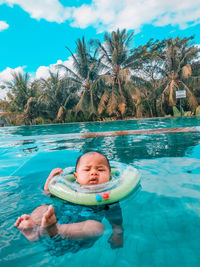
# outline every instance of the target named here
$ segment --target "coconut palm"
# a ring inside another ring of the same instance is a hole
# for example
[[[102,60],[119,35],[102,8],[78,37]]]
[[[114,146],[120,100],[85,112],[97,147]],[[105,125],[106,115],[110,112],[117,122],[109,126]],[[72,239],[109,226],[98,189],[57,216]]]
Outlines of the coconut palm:
[[[37,98],[33,97],[30,97],[27,102],[26,107],[23,114],[23,119],[25,123],[26,124],[31,125],[35,123],[34,119],[38,117],[38,111]]]
[[[97,116],[96,104],[97,102],[97,89],[100,82],[98,79],[101,71],[102,70],[101,59],[97,59],[97,50],[92,51],[90,45],[86,43],[84,37],[82,39],[78,39],[76,43],[76,49],[74,54],[67,46],[67,48],[71,55],[73,60],[73,68],[70,68],[62,64],[58,65],[58,67],[65,70],[67,74],[76,85],[79,92],[80,98],[75,108],[76,116],[81,114],[87,119],[93,118]]]
[[[160,61],[160,72],[162,76],[162,99],[163,103],[168,97],[168,106],[176,106],[175,92],[178,90],[186,90],[188,103],[193,110],[197,105],[197,101],[193,93],[192,89],[187,86],[187,80],[192,76],[192,72],[191,65],[194,60],[197,59],[197,55],[199,51],[199,49],[193,45],[190,44],[194,37],[190,37],[181,39],[178,37],[174,39],[172,38],[163,41],[165,45],[165,47],[162,52],[157,58],[158,61]]]
[[[30,97],[35,97],[37,94],[36,88],[34,87],[32,83],[30,83],[30,77],[28,73],[25,73],[25,74],[13,72],[12,74],[13,78],[13,80],[9,82],[5,82],[5,86],[10,90],[8,94],[8,97],[10,101],[10,106],[12,111],[23,112],[26,107],[27,102]]]
[[[136,75],[132,75],[131,78],[135,85],[140,91],[141,100],[139,103],[139,107],[144,109],[145,115],[153,117],[154,116],[158,116],[159,110],[158,110],[161,99],[160,97],[161,93],[161,86],[162,82],[160,72],[160,68],[162,61],[158,60],[158,56],[162,53],[164,47],[164,43],[157,40],[150,39],[145,45],[137,47],[134,51],[135,57],[138,57],[137,71]]]
[[[102,76],[106,82],[108,89],[104,91],[99,104],[98,110],[99,114],[106,112],[110,115],[122,116],[127,112],[128,108],[133,112],[134,101],[140,103],[140,93],[137,89],[133,84],[131,80],[131,70],[137,68],[139,62],[138,59],[138,55],[134,54],[130,47],[131,41],[132,41],[133,33],[127,33],[125,29],[121,31],[119,29],[110,33],[105,33],[104,38],[104,43],[102,44],[98,40],[99,53],[103,55],[103,61],[107,70],[107,72]]]
[[[200,105],[200,89],[199,91],[200,87],[200,63],[199,61],[195,61],[191,66],[192,70],[192,76],[188,78],[187,84],[189,88],[193,88],[194,92],[194,94],[198,102],[198,105]]]
[[[75,97],[76,87],[73,87],[73,83],[70,79],[62,78],[59,77],[59,73],[55,73],[49,72],[49,78],[47,79],[42,78],[38,80],[38,84],[40,88],[40,96],[38,99],[38,104],[39,114],[44,117],[52,120],[56,119],[60,121],[64,121],[65,119],[66,111],[72,109],[73,105],[75,105],[76,101],[76,95]]]

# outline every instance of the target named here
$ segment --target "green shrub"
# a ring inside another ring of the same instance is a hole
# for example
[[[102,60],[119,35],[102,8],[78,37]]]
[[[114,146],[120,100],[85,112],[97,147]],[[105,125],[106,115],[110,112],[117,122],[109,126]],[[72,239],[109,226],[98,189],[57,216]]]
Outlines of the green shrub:
[[[173,106],[173,116],[176,117],[180,117],[181,115],[181,114],[177,107],[175,106]]]
[[[35,118],[35,123],[36,125],[40,124],[44,124],[44,119],[42,117],[39,117]]]

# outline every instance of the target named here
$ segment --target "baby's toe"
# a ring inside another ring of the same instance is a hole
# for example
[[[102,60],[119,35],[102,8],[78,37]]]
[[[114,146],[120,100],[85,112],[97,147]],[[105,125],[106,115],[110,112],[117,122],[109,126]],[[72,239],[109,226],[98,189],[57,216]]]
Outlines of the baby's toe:
[[[24,214],[20,217],[24,220],[27,220],[31,218],[30,215]]]

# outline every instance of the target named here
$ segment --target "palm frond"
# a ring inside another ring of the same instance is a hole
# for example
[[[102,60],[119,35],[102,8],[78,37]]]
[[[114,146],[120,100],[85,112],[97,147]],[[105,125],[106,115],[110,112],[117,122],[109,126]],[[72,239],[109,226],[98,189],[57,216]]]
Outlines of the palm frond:
[[[119,116],[118,107],[119,96],[114,92],[113,91],[109,99],[107,107],[107,111],[110,116],[113,115]]]
[[[195,109],[198,105],[198,103],[193,93],[192,92],[184,82],[182,82],[182,84],[186,91],[188,96],[188,101],[191,108]]]
[[[183,79],[187,79],[188,78],[192,75],[192,71],[191,66],[190,64],[186,64],[186,65],[182,67],[182,75]]]
[[[104,92],[100,100],[98,107],[98,114],[101,115],[106,109],[106,104],[107,104],[109,99],[109,95],[107,91],[104,91]]]

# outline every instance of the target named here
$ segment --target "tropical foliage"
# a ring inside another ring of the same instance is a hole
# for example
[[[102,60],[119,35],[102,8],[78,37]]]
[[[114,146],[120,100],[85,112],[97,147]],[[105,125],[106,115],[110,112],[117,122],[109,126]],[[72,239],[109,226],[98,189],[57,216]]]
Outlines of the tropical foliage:
[[[76,43],[76,50],[74,54],[72,52],[69,48],[67,48],[71,55],[73,60],[73,70],[64,65],[59,65],[58,67],[66,71],[66,76],[71,78],[71,82],[73,82],[76,87],[77,91],[79,91],[80,98],[74,109],[75,113],[75,116],[80,116],[81,114],[83,118],[88,119],[93,118],[97,119],[97,112],[96,108],[97,104],[97,95],[98,87],[100,84],[99,79],[101,70],[102,70],[101,58],[97,59],[96,54],[97,56],[97,49],[92,53],[90,48],[86,43],[83,36],[82,40],[78,39]]]
[[[194,110],[198,104],[193,92],[188,86],[187,83],[188,78],[192,76],[192,70],[191,65],[193,60],[197,58],[198,54],[198,48],[189,45],[189,41],[193,39],[193,37],[181,39],[177,37],[178,38],[172,39],[164,40],[165,44],[165,48],[160,56],[161,61],[162,63],[162,67],[161,71],[163,75],[163,86],[164,88],[162,94],[163,102],[166,94],[168,98],[168,102],[169,106],[176,106],[175,92],[178,90],[186,90],[188,98],[188,105]]]
[[[182,113],[192,115],[199,114],[200,104],[200,69],[199,50],[198,46],[194,44],[194,37],[180,38],[170,38],[162,41],[156,40],[149,40],[144,46],[134,47],[133,42],[134,33],[123,30],[118,30],[111,33],[105,33],[103,43],[99,40],[91,40],[87,43],[84,37],[76,41],[74,54],[68,47],[67,49],[72,58],[73,64],[71,68],[63,64],[57,65],[57,73],[50,72],[48,78],[39,80],[31,79],[28,73],[23,74],[17,73],[13,73],[13,80],[4,84],[9,90],[7,101],[0,101],[0,109],[4,111],[4,116],[8,118],[11,124],[30,124],[60,122],[119,119],[127,117],[146,117],[180,115],[179,100],[176,99],[176,91],[182,90],[186,90],[186,98],[182,100]]]

